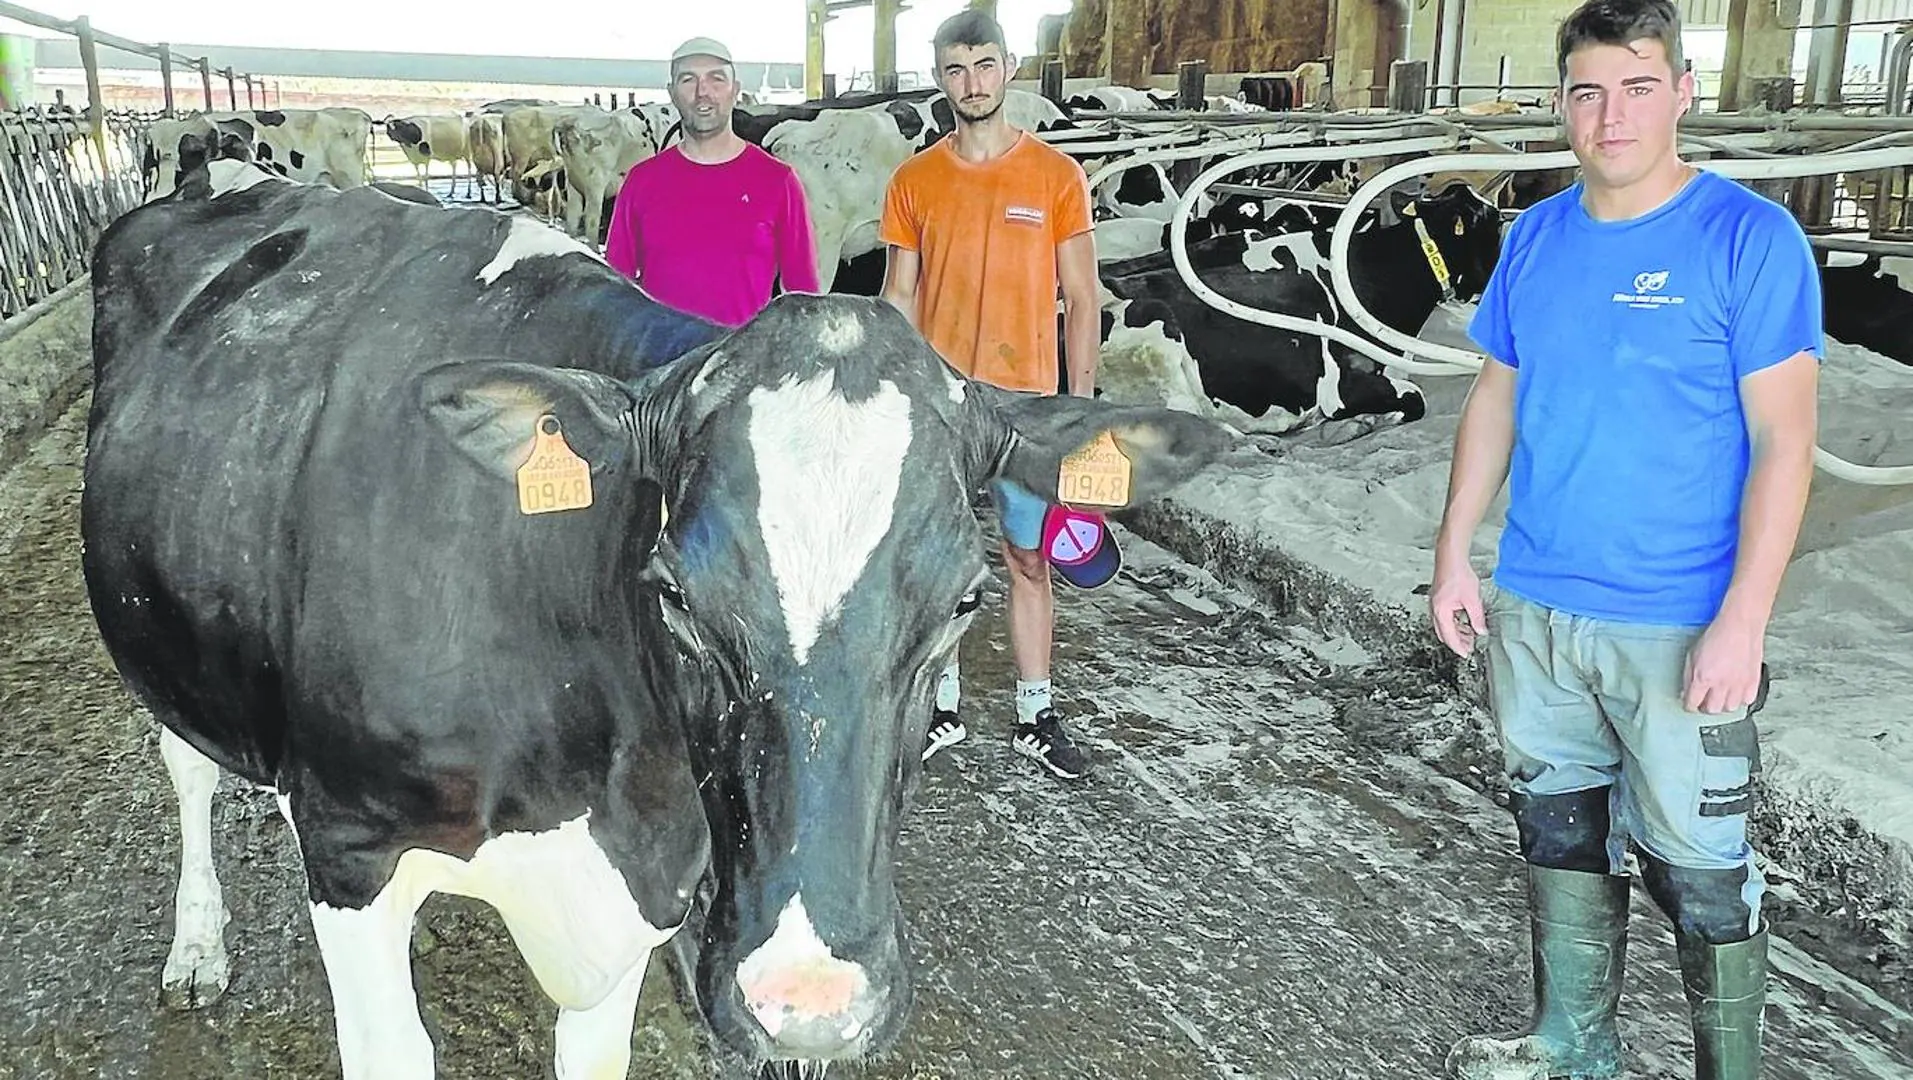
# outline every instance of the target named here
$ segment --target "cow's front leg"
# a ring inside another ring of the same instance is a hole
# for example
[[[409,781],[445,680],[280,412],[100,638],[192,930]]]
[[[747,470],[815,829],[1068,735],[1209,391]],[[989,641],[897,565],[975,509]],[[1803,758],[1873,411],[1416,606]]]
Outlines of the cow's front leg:
[[[435,1067],[434,1048],[420,1018],[412,978],[409,947],[413,920],[425,894],[408,887],[400,873],[365,908],[334,907],[322,902],[311,903],[311,916],[330,988],[344,1080],[431,1080]]]
[[[560,1008],[555,1030],[557,1080],[623,1080],[628,1074],[635,1013],[648,965],[649,954],[642,955],[611,992],[594,1007],[579,1010]]]
[[[230,916],[225,906],[212,855],[210,809],[219,774],[218,766],[162,724],[159,748],[177,796],[181,836],[181,863],[175,898],[175,933],[162,976],[162,999],[170,1006],[194,1009],[216,1001],[229,986],[229,962],[222,935]]]

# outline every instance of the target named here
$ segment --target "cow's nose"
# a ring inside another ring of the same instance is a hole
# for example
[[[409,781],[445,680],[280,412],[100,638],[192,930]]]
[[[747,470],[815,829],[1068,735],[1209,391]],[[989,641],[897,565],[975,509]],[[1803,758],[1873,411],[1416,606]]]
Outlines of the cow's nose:
[[[827,1058],[846,1053],[868,1038],[874,1022],[880,1017],[885,995],[861,964],[838,958],[818,936],[799,895],[793,897],[779,917],[774,933],[738,966],[736,980],[747,1008],[780,1052],[801,1058]]]
[[[849,1053],[868,1037],[881,1008],[881,995],[873,990],[861,965],[831,959],[817,959],[781,967],[739,982],[748,1008],[781,1056],[823,1060]]]

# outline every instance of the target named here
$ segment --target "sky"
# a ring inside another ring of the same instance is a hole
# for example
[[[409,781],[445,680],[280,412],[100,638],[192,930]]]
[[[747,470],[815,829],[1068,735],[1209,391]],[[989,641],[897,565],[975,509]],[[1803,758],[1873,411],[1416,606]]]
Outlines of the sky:
[[[23,6],[65,20],[85,13],[95,28],[141,42],[531,56],[661,59],[682,39],[705,34],[725,42],[739,61],[803,63],[804,57],[804,6],[801,0],[687,0],[667,4],[652,0],[553,0],[549,3],[493,5],[490,16],[463,15],[476,5],[378,0],[324,0],[321,4],[273,5],[203,0],[16,0]],[[929,41],[938,22],[965,6],[962,0],[915,0],[898,19],[898,69],[928,73],[931,61]],[[842,76],[870,68],[873,17],[868,8],[839,13],[826,27],[826,68]],[[1012,53],[1033,54],[1039,16],[1069,11],[1069,0],[998,0],[998,9]],[[0,19],[0,31],[18,32],[19,26]]]

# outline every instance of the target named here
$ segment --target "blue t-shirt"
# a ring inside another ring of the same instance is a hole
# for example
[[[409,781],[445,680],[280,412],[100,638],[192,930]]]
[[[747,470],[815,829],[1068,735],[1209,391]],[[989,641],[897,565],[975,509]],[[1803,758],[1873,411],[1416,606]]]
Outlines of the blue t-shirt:
[[[1719,174],[1703,171],[1659,209],[1626,221],[1596,221],[1583,208],[1581,183],[1534,205],[1516,219],[1468,332],[1484,350],[1516,371],[1510,501],[1495,577],[1498,586],[1545,606],[1588,617],[1653,624],[1702,625],[1713,620],[1732,577],[1750,449],[1738,380],[1801,352],[1822,356],[1822,302],[1816,265],[1803,231],[1786,208]]]

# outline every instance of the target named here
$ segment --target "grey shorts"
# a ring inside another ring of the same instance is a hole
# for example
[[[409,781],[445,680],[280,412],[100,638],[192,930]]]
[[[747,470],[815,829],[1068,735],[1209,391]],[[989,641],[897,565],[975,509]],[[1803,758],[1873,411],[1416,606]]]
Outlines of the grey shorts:
[[[1754,715],[1762,701],[1734,717],[1688,712],[1681,699],[1687,653],[1705,628],[1604,621],[1549,609],[1487,583],[1482,586],[1489,633],[1484,642],[1491,705],[1500,730],[1507,778],[1512,791],[1542,797],[1611,786],[1609,854],[1612,872],[1619,873],[1629,840],[1662,862],[1691,870],[1745,870],[1742,898],[1757,912],[1765,887],[1746,836],[1760,764]]]

